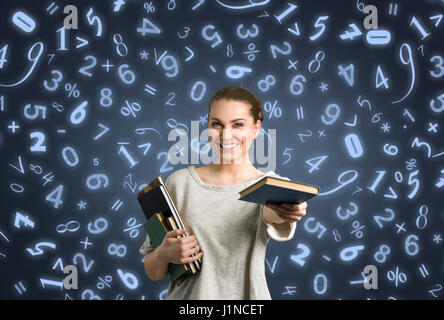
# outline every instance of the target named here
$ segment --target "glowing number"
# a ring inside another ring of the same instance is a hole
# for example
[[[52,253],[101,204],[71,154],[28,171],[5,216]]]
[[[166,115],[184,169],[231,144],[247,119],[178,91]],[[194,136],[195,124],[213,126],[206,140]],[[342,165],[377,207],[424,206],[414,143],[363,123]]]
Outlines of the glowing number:
[[[45,200],[46,200],[49,202],[53,202],[54,208],[58,209],[61,203],[62,205],[63,201],[61,200],[64,187],[64,185],[60,185],[58,186],[46,196]]]
[[[323,115],[321,115],[321,119],[324,124],[329,125],[333,124],[338,118],[340,114],[341,111],[339,106],[336,104],[329,104],[326,108],[325,112],[325,116]]]
[[[431,33],[427,33],[423,27],[419,22],[415,16],[413,16],[411,21],[410,26],[414,25],[419,32],[420,32],[422,36],[422,40],[429,36],[430,34]]]
[[[375,171],[379,174],[378,175],[371,187],[368,186],[366,187],[370,190],[375,193],[376,193],[375,189],[383,177],[386,173],[386,171]]]
[[[119,55],[122,56],[122,57],[127,55],[128,54],[128,50],[127,46],[123,42],[122,36],[120,34],[116,33],[113,37],[113,40],[116,45],[116,50]],[[121,48],[123,48],[123,54],[121,49]]]
[[[87,18],[89,25],[94,26],[92,25],[97,24],[97,26],[96,37],[100,37],[102,34],[102,24],[100,18],[97,16],[92,16],[93,12],[93,8],[90,8],[86,16],[87,16]]]
[[[387,143],[385,145],[384,143],[383,149],[386,154],[393,156],[398,154],[398,147],[395,145],[391,145]]]
[[[276,84],[276,78],[272,75],[267,75],[264,80],[259,80],[258,83],[258,88],[263,92],[267,92],[270,88],[272,86]]]
[[[359,253],[359,252],[365,248],[365,246],[361,245],[356,245],[358,246],[353,246],[345,248],[346,249],[341,250],[340,255],[341,260],[345,261],[346,262],[351,261],[355,259]]]
[[[442,56],[436,56],[438,55],[431,57],[430,62],[435,62],[434,68],[439,69],[437,70],[432,70],[429,72],[431,76],[435,78],[439,78],[443,76],[444,74],[444,68],[443,63],[444,61]]]
[[[393,101],[392,104],[401,102],[402,101],[408,96],[413,88],[415,81],[415,68],[412,55],[412,51],[410,45],[406,43],[405,43],[401,45],[399,53],[400,57],[400,61],[405,65],[410,65],[411,77],[411,84],[409,90],[404,97],[396,101]],[[408,56],[407,60],[404,59],[403,51],[404,53],[404,48],[406,48]]]
[[[162,156],[165,156],[165,161],[162,166],[160,170],[160,174],[161,173],[167,172],[173,170],[173,168],[172,166],[168,167],[165,167],[168,165],[169,161],[169,156],[168,152],[160,152],[157,156],[158,161]]]
[[[408,180],[408,184],[409,186],[413,184],[415,184],[414,188],[413,189],[408,196],[409,199],[412,199],[416,195],[419,188],[420,183],[418,179],[414,179],[414,177],[418,174],[419,170],[417,170],[415,171],[410,173]]]
[[[39,131],[35,131],[37,132],[31,132],[30,134],[30,138],[32,139],[36,138],[37,139],[36,143],[32,146],[30,146],[30,151],[33,152],[46,152],[46,147],[47,146],[43,145],[46,137],[44,133]]]
[[[381,229],[382,228],[383,228],[381,221],[387,221],[389,222],[394,220],[395,216],[394,210],[387,208],[385,210],[386,213],[389,213],[389,215],[388,217],[380,216],[373,216],[373,217],[375,221]]]
[[[196,81],[191,90],[191,99],[196,102],[201,101],[204,96],[206,92],[206,85],[204,82],[200,81]],[[201,93],[198,95],[196,95],[196,92]]]
[[[117,245],[113,243],[108,246],[108,253],[111,255],[116,255],[119,257],[123,257],[126,255],[127,249],[125,245]]]
[[[406,253],[411,256],[418,254],[419,250],[419,246],[417,242],[419,239],[416,235],[412,234],[413,235],[410,235],[406,238],[404,246]]]
[[[91,69],[95,67],[97,63],[97,59],[93,56],[89,55],[85,57],[84,56],[84,60],[89,61],[87,60],[92,60],[91,64],[85,66],[79,69],[79,73],[83,74],[89,77],[92,77],[92,73],[88,72],[87,70]]]
[[[167,77],[172,78],[176,76],[179,72],[179,68],[177,60],[172,56],[170,55],[168,55],[164,57],[161,62],[163,68],[167,71],[166,75]]]
[[[119,154],[123,153],[126,158],[130,163],[130,168],[131,168],[139,162],[137,161],[135,161],[131,155],[129,153],[125,147],[126,146],[121,145],[119,149],[118,154]]]
[[[60,48],[57,48],[58,51],[67,51],[68,49],[66,47],[66,30],[64,26],[63,26],[56,31],[58,34],[60,31]]]
[[[275,14],[274,16],[281,25],[283,19],[286,17],[297,8],[297,5],[296,5],[289,3],[288,2],[289,7],[287,9],[277,16]],[[256,3],[256,5],[259,4],[265,4],[269,2],[267,1],[264,1]],[[248,1],[251,3],[251,7],[254,3],[254,1]]]
[[[231,66],[226,69],[226,74],[229,78],[233,79],[237,79],[242,78],[245,74],[253,71],[251,68],[247,67],[238,66],[234,65],[235,66]]]
[[[138,288],[139,283],[137,279],[133,274],[128,272],[126,273],[124,273],[121,269],[117,269],[117,272],[119,276],[127,288],[134,290]]]
[[[4,45],[2,49],[0,49],[1,56],[0,61],[0,69],[2,69],[4,64],[7,60],[6,58],[6,54],[8,46],[8,44]]]
[[[374,258],[377,262],[381,263],[385,263],[387,259],[387,256],[390,254],[391,250],[389,246],[384,244],[379,247],[379,251],[376,252],[374,256]]]
[[[41,117],[42,119],[46,119],[46,106],[35,105],[31,106],[31,104],[27,104],[24,108],[24,114],[25,118],[32,120],[38,118],[40,115],[40,111],[41,113]],[[34,112],[32,113],[28,112],[30,108],[34,108]]]
[[[328,285],[328,281],[326,276],[324,275],[326,274],[317,274],[314,279],[314,283],[313,284],[315,293],[319,295],[321,295],[325,293],[327,289]],[[321,284],[321,288],[319,288],[320,284],[320,280],[322,280]]]
[[[315,170],[319,170],[319,165],[328,158],[328,155],[324,155],[322,156],[321,156],[309,159],[310,160],[305,161],[310,167],[309,173],[310,173]]]
[[[79,162],[79,159],[77,153],[72,147],[68,146],[62,150],[62,155],[64,160],[67,165],[71,167],[75,167]],[[71,161],[68,157],[68,151],[71,156],[72,156],[73,160]]]
[[[304,259],[310,255],[310,251],[309,247],[301,243],[298,243],[297,248],[297,249],[301,249],[302,251],[300,254],[296,255],[291,255],[291,260],[293,261],[302,267],[303,267],[306,262]]]
[[[136,76],[135,76],[134,72],[129,69],[129,65],[125,64],[122,64],[118,69],[118,73],[121,80],[126,84],[132,84],[135,80]],[[124,68],[127,68],[126,72],[125,70],[124,72]]]
[[[320,196],[323,196],[331,194],[335,192],[340,189],[344,188],[347,185],[356,180],[358,176],[358,172],[355,170],[347,170],[340,174],[337,180],[339,184],[339,186],[329,191],[317,194]],[[343,181],[342,182],[343,177],[349,174],[350,172],[352,175],[352,176],[349,180]]]
[[[319,16],[314,25],[317,28],[321,28],[318,32],[318,33],[314,35],[309,37],[311,41],[313,41],[319,38],[325,31],[326,27],[325,23],[322,23],[322,21],[324,21],[328,20],[329,16]]]
[[[319,231],[319,233],[317,236],[320,240],[327,230],[327,228],[319,222],[316,222],[314,226],[312,227],[308,226],[313,222],[315,222],[315,218],[313,217],[309,217],[311,218],[307,218],[304,224],[304,227],[307,232],[311,233],[315,233]]]
[[[87,104],[88,106],[88,101],[83,101],[82,103],[73,110],[70,116],[70,120],[72,124],[77,125],[81,123],[85,118],[87,113],[86,110]]]
[[[5,84],[0,84],[0,87],[12,87],[20,84],[28,78],[33,71],[37,64],[42,54],[44,47],[43,43],[41,42],[36,42],[30,49],[27,56],[28,60],[33,63],[28,72],[24,77],[24,78],[19,81],[16,83],[7,85]],[[35,57],[30,56],[33,54],[35,46],[39,46],[38,50],[39,50]]]
[[[388,78],[384,76],[384,74],[379,64],[377,68],[376,79],[376,88],[378,88],[382,85],[384,85],[385,89],[388,89],[389,87],[388,83]]]
[[[435,106],[435,100],[433,99],[431,99],[430,104],[429,104],[432,110],[433,111],[437,113],[444,111],[444,93],[441,94],[441,95],[437,97],[438,101],[440,101],[441,105],[438,107]]]
[[[108,224],[107,220],[104,218],[99,218],[95,220],[94,223],[88,223],[87,228],[88,226],[88,231],[93,234],[98,234],[104,232],[106,229],[107,231]],[[99,226],[102,225],[104,226]]]
[[[80,227],[80,223],[77,221],[70,221],[66,224],[61,224],[56,227],[56,231],[59,233],[65,233],[66,231],[73,232],[78,231]],[[72,224],[76,225],[75,227],[71,228],[68,226]]]
[[[424,229],[426,226],[428,221],[427,218],[428,208],[426,205],[422,205],[419,210],[419,215],[416,220],[416,224],[417,228],[422,229]],[[420,222],[422,221],[423,222],[420,227]]]
[[[299,75],[294,76],[290,84],[290,92],[294,95],[300,95],[303,91],[304,87],[303,83],[307,82],[305,76],[299,74]],[[297,87],[297,90],[295,90],[295,87]],[[301,80],[303,81],[298,81]]]
[[[350,64],[344,68],[342,65],[339,65],[338,68],[339,70],[338,75],[343,76],[349,86],[353,86],[354,84],[354,64]]]
[[[257,25],[253,23],[251,29],[247,29],[246,32],[242,33],[242,29],[244,28],[243,24],[239,24],[237,28],[237,34],[240,39],[254,38],[258,36],[259,33],[259,29]]]
[[[142,25],[142,27],[138,27],[137,30],[142,36],[144,36],[148,33],[159,34],[161,33],[161,29],[153,23],[148,19],[147,18],[143,18]]]
[[[86,182],[87,186],[90,190],[94,190],[98,189],[102,187],[105,188],[108,186],[109,182],[109,181],[108,177],[104,174],[94,174],[88,177]],[[102,179],[103,181],[103,187],[102,184]]]
[[[212,34],[213,35],[208,34],[208,30],[212,30],[216,29],[215,26],[211,25],[206,25],[202,30],[202,35],[204,39],[208,41],[211,41],[216,40],[211,45],[212,48],[214,48],[221,44],[223,42],[218,32],[217,31]]]
[[[26,248],[27,252],[33,256],[42,254],[45,252],[41,249],[44,248],[44,247],[54,249],[56,248],[56,244],[51,242],[39,242],[34,246],[35,250],[34,250],[31,248]]]
[[[356,37],[362,35],[362,33],[358,26],[355,24],[354,23],[347,25],[352,29],[351,33],[349,30],[347,30],[342,34],[340,34],[340,38],[343,40],[347,40],[348,39],[353,40],[355,36]]]
[[[359,96],[357,101],[360,106],[363,107],[364,103],[366,103],[370,111],[371,111],[371,104],[369,100],[365,99],[361,101],[361,96]]]
[[[95,294],[92,290],[88,289],[87,289],[82,292],[81,297],[82,300],[102,300],[100,296],[96,295]]]
[[[10,186],[11,190],[12,190],[17,193],[21,193],[25,190],[24,189],[21,185],[16,183],[12,183]]]
[[[58,85],[63,79],[63,75],[60,71],[56,70],[52,70],[51,73],[51,74],[56,76],[49,81],[53,82],[53,85],[50,86],[49,84],[50,82],[46,80],[44,80],[44,87],[49,91],[54,91],[58,89]]]
[[[346,136],[344,140],[346,145],[347,150],[349,154],[352,158],[358,158],[363,155],[363,150],[362,145],[359,138],[356,134],[352,133]]]
[[[274,60],[275,59],[277,58],[276,52],[277,52],[283,55],[289,55],[292,51],[292,49],[291,44],[285,41],[283,43],[284,47],[286,47],[286,50],[280,48],[275,45],[270,45],[270,49]]]
[[[336,213],[339,219],[342,220],[346,220],[351,216],[353,216],[357,214],[359,210],[357,204],[353,202],[349,202],[349,208],[345,209],[345,214],[341,213],[342,209],[341,205],[337,207]]]
[[[426,147],[427,151],[427,155],[429,159],[431,155],[431,148],[429,144],[425,142],[420,142],[418,138],[419,137],[415,137],[412,143],[411,147],[417,146],[418,148],[422,146]]]
[[[108,88],[104,88],[99,92],[101,93],[100,104],[103,107],[107,107],[111,106],[113,102],[111,97],[112,93],[112,90]]]
[[[87,263],[85,255],[80,253],[77,253],[73,258],[73,264],[76,265],[77,265],[77,258],[80,258],[82,261],[83,267],[85,272],[88,273],[94,263],[94,260],[90,260],[92,261],[87,265],[86,263]]]
[[[321,61],[325,58],[325,55],[323,51],[318,51],[315,56],[315,59],[310,62],[308,68],[308,69],[311,73],[315,73],[319,70]],[[316,62],[317,66],[312,72],[312,67]],[[318,57],[318,55],[322,55],[322,57]]]

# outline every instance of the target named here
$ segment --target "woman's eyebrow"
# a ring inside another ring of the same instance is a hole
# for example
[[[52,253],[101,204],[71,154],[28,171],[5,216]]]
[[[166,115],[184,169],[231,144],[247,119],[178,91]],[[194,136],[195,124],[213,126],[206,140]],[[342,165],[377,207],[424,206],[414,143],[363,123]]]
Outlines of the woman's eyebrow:
[[[240,120],[246,120],[242,118],[237,118],[239,119],[235,119],[230,122],[234,122]],[[211,119],[217,120],[220,121],[219,119],[212,117]]]

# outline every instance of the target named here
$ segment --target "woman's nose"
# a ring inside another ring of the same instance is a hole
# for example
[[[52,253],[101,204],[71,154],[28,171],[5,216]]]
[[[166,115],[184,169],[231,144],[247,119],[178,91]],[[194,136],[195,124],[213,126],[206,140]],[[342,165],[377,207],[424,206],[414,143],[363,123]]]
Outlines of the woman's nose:
[[[233,137],[231,129],[227,129],[225,127],[222,131],[222,141],[227,142],[228,142],[232,141]]]

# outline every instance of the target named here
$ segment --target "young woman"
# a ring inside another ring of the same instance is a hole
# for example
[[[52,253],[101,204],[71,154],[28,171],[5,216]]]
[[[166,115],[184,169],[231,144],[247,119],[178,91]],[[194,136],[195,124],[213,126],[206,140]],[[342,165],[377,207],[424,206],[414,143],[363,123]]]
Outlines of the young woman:
[[[145,272],[152,281],[163,280],[168,274],[168,263],[183,264],[202,258],[201,270],[193,275],[184,276],[174,281],[170,281],[166,299],[237,299],[242,300],[271,299],[268,289],[265,274],[265,256],[267,244],[270,238],[279,241],[290,241],[295,233],[296,224],[306,213],[307,203],[297,204],[291,203],[262,205],[238,200],[240,191],[267,175],[289,180],[271,171],[264,173],[254,167],[249,158],[248,149],[259,133],[263,117],[261,101],[248,91],[238,87],[228,87],[218,91],[210,101],[208,123],[210,145],[220,158],[216,163],[199,167],[191,166],[177,170],[168,176],[165,183],[183,219],[190,236],[182,238],[180,229],[168,232],[160,246],[155,249],[148,236],[140,249],[141,253],[147,254],[144,262]]]

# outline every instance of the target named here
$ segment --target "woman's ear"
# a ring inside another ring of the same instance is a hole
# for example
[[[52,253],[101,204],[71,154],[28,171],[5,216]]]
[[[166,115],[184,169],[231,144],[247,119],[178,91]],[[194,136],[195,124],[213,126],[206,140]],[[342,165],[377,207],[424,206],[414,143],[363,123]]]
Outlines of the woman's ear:
[[[256,139],[260,132],[261,126],[261,122],[259,119],[256,124],[255,129],[254,139]]]

